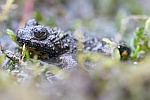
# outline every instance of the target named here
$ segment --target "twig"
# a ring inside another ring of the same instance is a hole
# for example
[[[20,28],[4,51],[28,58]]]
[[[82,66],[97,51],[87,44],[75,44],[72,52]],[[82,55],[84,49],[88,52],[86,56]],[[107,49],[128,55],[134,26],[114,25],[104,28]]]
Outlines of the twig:
[[[3,47],[2,46],[0,42],[0,49],[4,55],[5,53],[6,55],[6,57],[11,60],[14,61],[20,62],[20,58],[18,57],[12,52],[8,50],[4,51]]]

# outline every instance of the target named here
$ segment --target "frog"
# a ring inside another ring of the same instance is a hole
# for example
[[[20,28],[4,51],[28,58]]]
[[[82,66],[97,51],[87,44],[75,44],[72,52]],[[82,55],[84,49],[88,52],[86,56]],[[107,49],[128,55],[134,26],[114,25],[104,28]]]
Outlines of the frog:
[[[76,38],[73,33],[69,32],[65,32],[61,29],[56,27],[52,27],[39,24],[37,20],[35,19],[29,19],[26,23],[24,27],[19,29],[17,32],[16,39],[16,40],[21,48],[22,47],[25,45],[26,49],[33,54],[35,54],[39,56],[39,58],[49,59],[48,61],[59,63],[62,69],[71,69],[75,68],[75,69],[79,67],[77,61],[78,43],[77,39]],[[83,46],[82,50],[94,52],[102,52],[102,53],[107,55],[111,55],[111,48],[107,43],[96,37],[83,41]],[[129,56],[130,54],[130,48],[126,46],[118,45],[118,50],[120,51],[120,55],[123,56]]]
[[[30,56],[37,55],[40,60],[46,62],[46,63],[55,65],[60,67],[61,69],[66,70],[74,70],[78,69],[78,64],[76,58],[77,45],[77,41],[73,33],[69,32],[65,32],[59,28],[55,27],[51,27],[43,25],[40,25],[36,19],[29,19],[26,23],[24,27],[19,29],[17,32],[16,36],[16,40],[18,43],[19,47],[23,48],[24,45],[25,47],[25,49],[29,52]]]
[[[56,57],[67,52],[73,52],[75,51],[77,46],[75,37],[71,34],[73,33],[65,32],[59,28],[53,27],[53,28],[46,26],[38,24],[37,20],[35,19],[31,19],[27,21],[24,28],[19,29],[17,32],[16,39],[20,47],[21,45],[21,48],[24,44],[27,49],[28,50],[34,53],[35,52],[40,56],[38,57],[40,57],[47,54],[48,55],[47,58]],[[40,52],[37,52],[35,51],[39,51]]]

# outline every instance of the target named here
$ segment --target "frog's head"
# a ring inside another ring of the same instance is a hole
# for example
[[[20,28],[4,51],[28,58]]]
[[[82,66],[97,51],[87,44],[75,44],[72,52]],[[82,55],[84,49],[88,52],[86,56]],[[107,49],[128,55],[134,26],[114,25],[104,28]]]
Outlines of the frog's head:
[[[73,44],[70,44],[74,42],[74,38],[70,37],[70,35],[57,28],[51,28],[47,26],[39,25],[35,19],[32,19],[28,21],[27,22],[24,28],[22,28],[17,31],[17,35],[16,38],[20,46],[23,46],[25,44],[26,47],[31,48],[37,51],[45,52],[49,54],[51,55],[49,56],[53,56],[61,54],[66,52],[70,49],[70,45],[71,45]]]

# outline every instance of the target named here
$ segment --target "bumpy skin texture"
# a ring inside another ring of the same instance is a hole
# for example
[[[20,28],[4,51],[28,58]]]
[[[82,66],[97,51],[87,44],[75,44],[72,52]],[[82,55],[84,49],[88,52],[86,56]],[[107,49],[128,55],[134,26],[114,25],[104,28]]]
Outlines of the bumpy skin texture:
[[[99,51],[104,53],[106,55],[111,55],[111,50],[109,49],[111,49],[109,45],[105,42],[97,38],[91,38],[93,39],[86,40],[84,43],[84,49],[88,51],[97,52]]]
[[[70,52],[75,51],[76,47],[76,41],[74,37],[71,33],[66,33],[61,30],[57,28],[52,28],[45,26],[37,24],[39,23],[34,19],[30,19],[26,24],[24,28],[22,28],[17,31],[17,35],[16,38],[20,46],[24,46],[22,45],[26,44],[24,45],[28,48],[30,48],[36,51],[39,51],[44,54],[45,53],[47,53],[49,57],[55,57],[59,55],[63,54],[67,52]]]

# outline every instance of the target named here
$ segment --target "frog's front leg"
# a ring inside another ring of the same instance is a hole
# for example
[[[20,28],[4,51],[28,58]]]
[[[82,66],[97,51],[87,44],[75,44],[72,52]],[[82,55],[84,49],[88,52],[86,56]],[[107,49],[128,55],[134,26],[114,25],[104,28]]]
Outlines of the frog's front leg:
[[[61,62],[60,61],[61,65],[62,70],[73,71],[78,69],[79,67],[79,66],[76,59],[76,54],[64,54],[60,56],[60,60]]]

